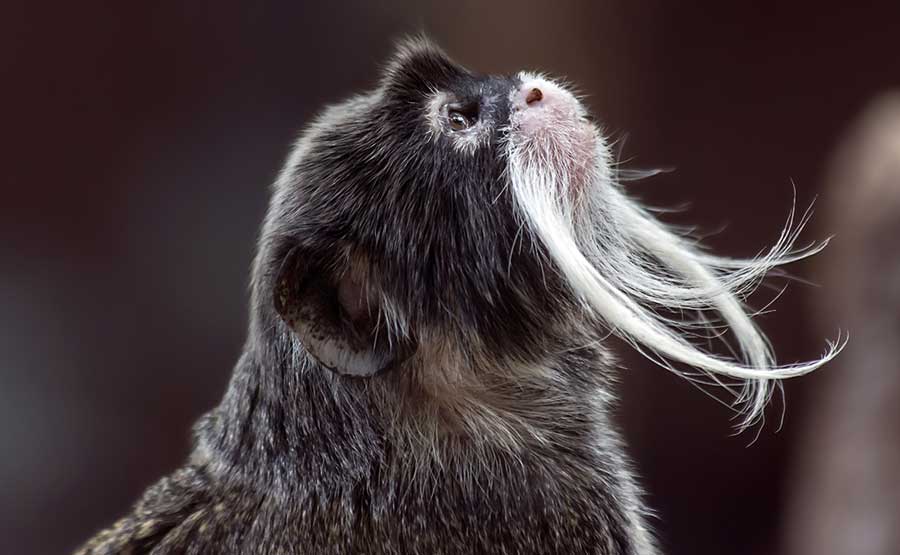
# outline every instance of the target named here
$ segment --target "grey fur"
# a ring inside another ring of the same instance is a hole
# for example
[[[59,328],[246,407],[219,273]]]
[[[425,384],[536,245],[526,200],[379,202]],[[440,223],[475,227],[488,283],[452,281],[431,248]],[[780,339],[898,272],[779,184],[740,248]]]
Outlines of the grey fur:
[[[622,442],[610,421],[615,364],[609,353],[595,343],[598,327],[550,269],[540,244],[521,227],[503,183],[466,176],[503,174],[501,148],[491,149],[502,129],[493,128],[470,149],[429,135],[428,107],[434,91],[425,90],[404,124],[393,124],[388,96],[418,94],[419,78],[451,82],[481,79],[454,64],[433,46],[419,40],[405,43],[376,90],[326,110],[302,136],[276,184],[253,269],[251,319],[247,342],[223,401],[196,425],[194,453],[184,467],[150,488],[128,516],[90,541],[77,554],[257,553],[352,554],[538,554],[653,555],[656,551]],[[364,349],[341,334],[356,334],[361,325],[377,352],[375,374],[364,378],[342,374],[339,359],[325,365],[308,346],[319,340]],[[336,284],[351,275],[362,282],[369,314],[351,322],[340,310],[330,315]],[[506,98],[516,78],[482,80],[491,98]],[[323,319],[315,334],[296,325],[295,318]],[[405,179],[429,181],[420,190],[393,185]],[[451,189],[441,175],[461,176]],[[422,137],[421,142],[405,143],[400,137]],[[503,121],[502,105],[490,116]],[[457,203],[438,211],[438,202]],[[460,220],[446,215],[459,208]]]

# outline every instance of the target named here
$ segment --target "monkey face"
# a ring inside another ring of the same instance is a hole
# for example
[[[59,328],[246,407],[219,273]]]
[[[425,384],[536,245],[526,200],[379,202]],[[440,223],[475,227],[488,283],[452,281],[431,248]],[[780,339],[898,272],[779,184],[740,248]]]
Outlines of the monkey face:
[[[797,251],[791,249],[800,227],[793,229],[793,212],[777,244],[763,256],[744,260],[712,256],[662,223],[626,193],[616,181],[607,144],[578,99],[563,86],[542,76],[525,72],[510,76],[482,76],[461,67],[424,39],[405,42],[385,70],[376,89],[328,109],[305,131],[276,185],[257,269],[257,304],[275,303],[276,311],[317,361],[344,374],[367,375],[400,363],[427,343],[433,353],[452,343],[456,350],[486,353],[494,360],[534,363],[567,345],[615,333],[653,361],[673,371],[673,361],[701,370],[688,376],[705,383],[750,380],[747,388],[730,389],[747,410],[746,424],[758,417],[769,396],[771,379],[807,373],[831,359],[840,349],[840,342],[831,344],[823,359],[777,368],[767,340],[750,319],[742,299],[771,268],[818,252],[824,244]],[[729,330],[736,361],[703,349],[704,334],[720,338]],[[718,312],[720,323],[706,315]]]
[[[461,335],[498,355],[507,352],[518,358],[536,357],[549,322],[562,319],[576,303],[516,207],[510,180],[510,156],[535,156],[558,166],[556,173],[572,173],[571,194],[576,197],[598,159],[593,152],[603,143],[577,100],[558,85],[535,75],[489,76],[471,73],[426,41],[406,42],[386,69],[376,90],[327,109],[303,136],[280,181],[269,227],[281,243],[279,264],[290,258],[283,273],[277,307],[292,327],[316,324],[317,336],[341,338],[322,358],[332,368],[348,366],[341,353],[366,351],[366,345],[413,343],[419,336]],[[397,358],[386,352],[349,373],[366,374]],[[291,302],[314,290],[330,292],[330,302]]]

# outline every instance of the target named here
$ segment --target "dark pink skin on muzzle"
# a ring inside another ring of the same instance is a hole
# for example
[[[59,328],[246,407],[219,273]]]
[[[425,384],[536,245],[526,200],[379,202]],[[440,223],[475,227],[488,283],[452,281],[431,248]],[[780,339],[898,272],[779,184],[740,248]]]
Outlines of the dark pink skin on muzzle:
[[[531,156],[537,157],[560,175],[564,175],[572,190],[570,194],[578,196],[586,186],[597,163],[598,133],[595,127],[586,117],[586,111],[574,95],[552,81],[527,73],[521,73],[522,84],[512,95],[511,128],[514,142]]]

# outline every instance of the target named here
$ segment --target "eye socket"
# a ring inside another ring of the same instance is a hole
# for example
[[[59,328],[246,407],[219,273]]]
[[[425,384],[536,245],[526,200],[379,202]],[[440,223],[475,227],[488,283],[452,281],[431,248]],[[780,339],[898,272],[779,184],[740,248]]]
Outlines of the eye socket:
[[[456,104],[450,104],[446,106],[447,114],[447,121],[451,130],[456,131],[463,131],[473,126],[477,121],[478,117],[477,108],[477,104],[466,105]]]

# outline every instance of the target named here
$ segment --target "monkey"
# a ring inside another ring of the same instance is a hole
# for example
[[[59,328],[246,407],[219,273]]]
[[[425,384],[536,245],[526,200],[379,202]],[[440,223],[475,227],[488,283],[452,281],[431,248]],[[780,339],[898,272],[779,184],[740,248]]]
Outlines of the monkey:
[[[835,358],[843,343],[835,340],[819,360],[777,367],[768,341],[752,320],[743,299],[770,270],[821,251],[824,242],[796,250],[797,225],[791,219],[778,242],[764,255],[746,260],[715,256],[667,225],[623,190],[608,140],[580,100],[565,85],[543,74],[481,75],[458,64],[429,39],[419,36],[403,40],[371,89],[325,109],[303,130],[275,183],[252,267],[249,333],[222,402],[194,425],[194,448],[185,465],[147,490],[130,513],[77,551],[78,555],[139,554],[536,554],[655,555],[659,550],[623,439],[611,420],[618,362],[606,339],[617,336],[659,365],[695,381],[723,385],[733,396],[744,427],[757,423],[779,379],[806,374]],[[737,347],[732,358],[713,353],[696,338],[721,327],[728,329]]]

